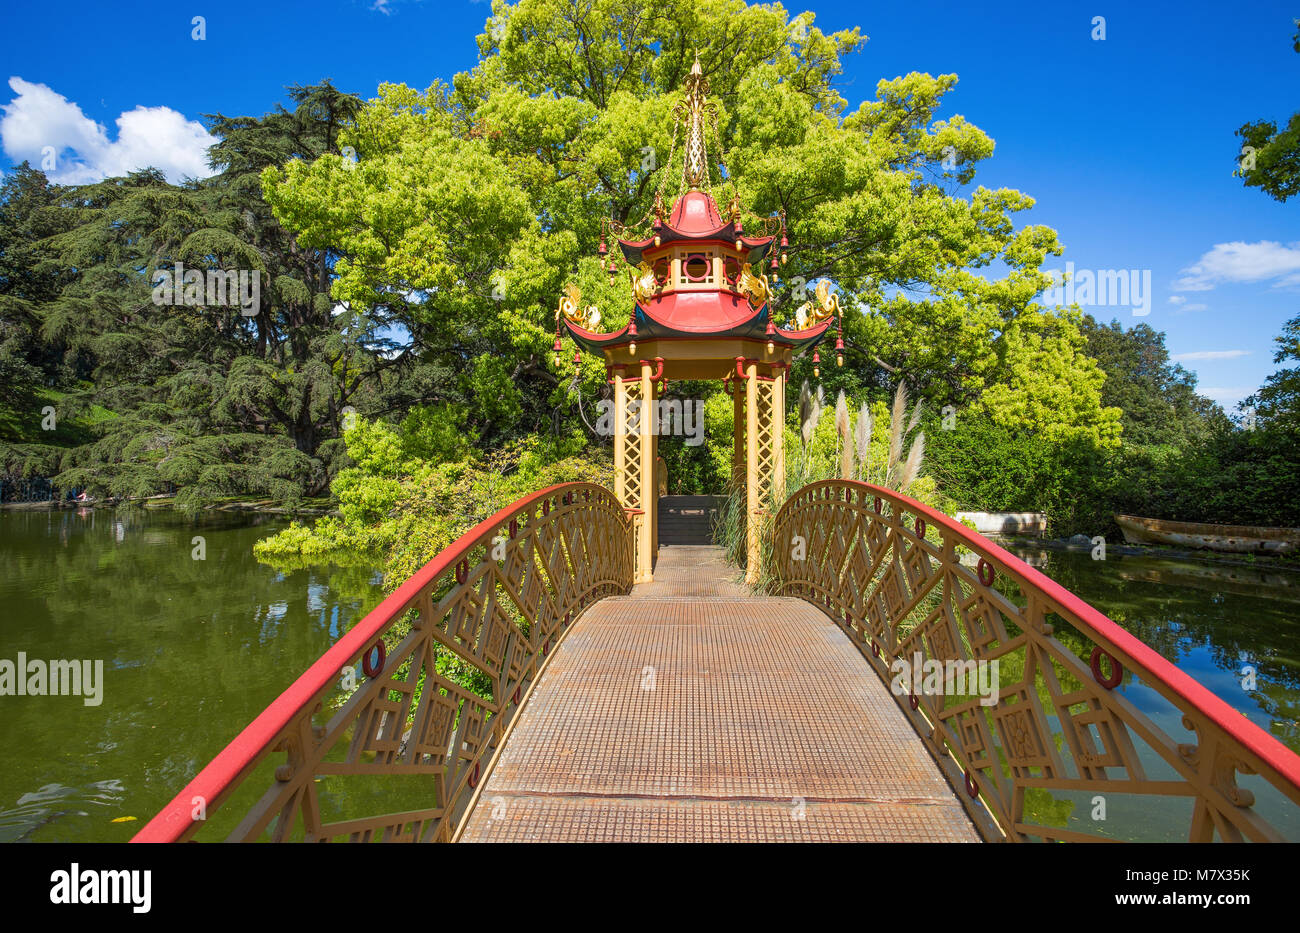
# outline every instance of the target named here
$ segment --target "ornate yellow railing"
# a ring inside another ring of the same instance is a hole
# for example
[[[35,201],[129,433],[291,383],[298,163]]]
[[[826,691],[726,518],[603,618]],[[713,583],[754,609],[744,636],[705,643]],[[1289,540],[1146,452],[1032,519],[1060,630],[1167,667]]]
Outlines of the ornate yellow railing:
[[[886,681],[987,840],[1106,840],[1156,837],[1171,815],[1186,819],[1190,841],[1282,840],[1282,833],[1255,808],[1256,793],[1238,784],[1238,775],[1254,775],[1255,789],[1290,818],[1300,800],[1300,758],[1135,637],[1053,581],[966,527],[908,497],[863,483],[834,480],[808,485],[788,499],[772,523],[771,567],[784,594],[802,597],[821,607],[839,624]],[[978,666],[997,690],[950,689]],[[915,678],[914,671],[936,671],[929,662],[951,663],[952,683]]]
[[[567,628],[594,600],[631,590],[633,567],[632,523],[612,492],[594,484],[574,483],[551,487],[520,500],[474,528],[423,568],[355,626],[245,729],[165,808],[143,828],[134,841],[182,841],[194,836],[251,776],[270,769],[272,753],[284,753],[283,763],[261,778],[266,788],[227,837],[230,841],[259,840],[443,841],[451,839],[534,681]],[[390,807],[393,797],[376,791],[374,778],[392,788],[403,781],[407,809],[363,815],[349,808]],[[352,667],[360,662],[355,691],[334,711],[323,707],[354,679]],[[351,780],[359,787],[332,787]]]

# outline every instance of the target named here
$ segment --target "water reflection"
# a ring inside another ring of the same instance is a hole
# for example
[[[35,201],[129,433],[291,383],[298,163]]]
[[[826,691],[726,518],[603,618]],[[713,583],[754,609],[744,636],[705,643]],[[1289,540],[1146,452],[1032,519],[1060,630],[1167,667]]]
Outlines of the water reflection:
[[[102,706],[86,708],[78,697],[0,697],[0,740],[7,752],[0,770],[0,840],[71,841],[125,841],[230,740],[380,598],[374,566],[270,568],[252,558],[253,542],[287,524],[278,517],[249,514],[200,513],[190,517],[168,510],[85,510],[46,512],[2,512],[0,520],[0,657],[104,659],[105,679]],[[191,538],[206,538],[206,560],[193,560]]]
[[[1105,561],[1093,560],[1088,551],[1064,552],[1035,547],[1011,547],[1012,552],[1051,577],[1127,629],[1239,711],[1294,750],[1300,753],[1300,573],[1277,569],[1152,557],[1109,554]]]

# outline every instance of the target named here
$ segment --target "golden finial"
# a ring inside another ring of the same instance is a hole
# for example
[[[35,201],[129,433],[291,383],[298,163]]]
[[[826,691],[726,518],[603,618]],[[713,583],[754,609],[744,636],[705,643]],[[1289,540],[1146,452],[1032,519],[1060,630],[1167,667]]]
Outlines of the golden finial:
[[[709,88],[708,79],[703,75],[697,49],[693,66],[685,81],[686,97],[675,109],[674,114],[686,124],[683,180],[690,189],[700,189],[708,185],[709,172],[705,142],[704,118],[706,113],[713,115],[713,105],[705,101]]]

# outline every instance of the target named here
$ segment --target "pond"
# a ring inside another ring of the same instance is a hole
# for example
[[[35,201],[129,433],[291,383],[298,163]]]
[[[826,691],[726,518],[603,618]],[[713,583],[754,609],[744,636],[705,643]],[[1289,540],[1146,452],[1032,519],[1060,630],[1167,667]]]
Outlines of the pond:
[[[79,510],[0,513],[0,659],[103,660],[102,696],[98,705],[87,705],[85,696],[0,696],[0,742],[5,750],[0,776],[0,841],[126,841],[228,742],[382,596],[374,569],[323,567],[281,573],[253,559],[252,543],[288,524],[279,517],[246,513],[201,512],[192,517],[169,510]]]
[[[375,568],[326,566],[280,571],[255,561],[250,550],[256,540],[285,526],[285,519],[262,514],[201,512],[192,517],[170,510],[80,510],[0,513],[0,658],[103,660],[102,702],[89,706],[81,696],[1,696],[0,841],[126,841],[209,760],[382,596]],[[1019,546],[1014,551],[1130,630],[1260,726],[1300,753],[1300,575],[1296,573],[1195,561],[1114,555],[1096,562],[1088,554]],[[1139,813],[1152,838],[1185,838],[1186,819],[1159,801]],[[1260,811],[1281,812],[1278,828],[1290,836],[1297,832],[1295,807],[1260,798]],[[1147,687],[1121,687],[1139,708],[1154,709]],[[1158,720],[1174,736],[1179,724]],[[1246,669],[1254,672],[1254,684],[1244,686]],[[1070,821],[1087,811],[1080,800]]]
[[[1104,560],[1094,560],[1089,549],[1064,551],[1014,544],[1008,549],[1126,628],[1245,717],[1300,754],[1300,572],[1269,566],[1110,552]],[[1124,823],[1124,837],[1161,841],[1185,841],[1191,800],[1133,795],[1113,801],[1120,810],[1109,815],[1113,825]],[[1256,795],[1255,810],[1288,840],[1300,841],[1300,810],[1257,776],[1238,776],[1238,784]],[[1181,717],[1156,691],[1126,676],[1118,691],[1178,742],[1196,743],[1196,735],[1182,726]],[[1106,834],[1104,827],[1090,822],[1090,794],[1055,794],[1062,806],[1074,803],[1069,819],[1072,828]],[[1174,778],[1173,771],[1151,754],[1140,754],[1151,780]]]

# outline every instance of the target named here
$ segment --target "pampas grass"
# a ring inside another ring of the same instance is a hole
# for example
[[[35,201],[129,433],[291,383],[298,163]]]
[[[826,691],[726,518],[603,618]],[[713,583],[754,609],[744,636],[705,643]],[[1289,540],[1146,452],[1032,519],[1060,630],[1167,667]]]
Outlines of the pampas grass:
[[[878,403],[874,416],[870,404],[863,402],[854,416],[845,392],[838,392],[834,407],[835,441],[827,430],[817,431],[825,407],[825,393],[820,385],[815,390],[805,381],[799,392],[797,431],[803,446],[799,457],[790,459],[783,495],[787,498],[811,482],[833,478],[856,479],[906,493],[920,478],[925,456],[925,435],[919,429],[923,411],[921,401],[911,404],[906,387],[900,380],[888,412]],[[719,514],[714,539],[726,548],[730,562],[745,567],[747,556],[747,497],[743,487],[734,491]],[[759,539],[763,556],[758,591],[766,591],[777,582],[771,575],[770,557],[775,544],[770,539],[770,525],[785,501],[776,501],[769,486],[763,513],[751,517],[760,524]]]
[[[872,418],[868,404],[864,402],[859,412],[854,432],[854,439],[859,467],[860,478],[867,478],[870,455],[870,443],[872,436]]]
[[[907,395],[904,383],[901,380],[896,391],[891,413],[887,468],[886,485],[901,458],[903,441],[903,426],[906,416]]]
[[[905,383],[900,380],[894,399],[890,419],[890,429],[887,461],[881,485],[905,493],[919,476],[924,456],[924,432],[916,432],[922,417],[922,401],[917,402],[908,418],[907,407],[908,399]],[[905,462],[901,456],[908,437],[916,431]]]
[[[924,454],[924,432],[918,432],[912,442],[908,457],[903,467],[902,474],[897,489],[901,491],[907,491],[918,477]]]
[[[839,442],[839,472],[840,478],[848,480],[853,478],[854,446],[852,437],[849,410],[844,392],[841,390],[838,396],[835,409],[835,425]]]

